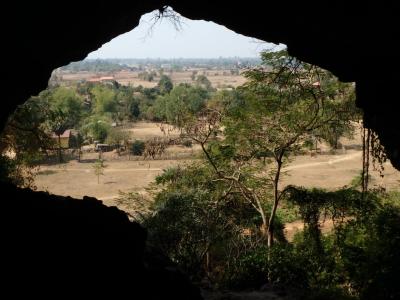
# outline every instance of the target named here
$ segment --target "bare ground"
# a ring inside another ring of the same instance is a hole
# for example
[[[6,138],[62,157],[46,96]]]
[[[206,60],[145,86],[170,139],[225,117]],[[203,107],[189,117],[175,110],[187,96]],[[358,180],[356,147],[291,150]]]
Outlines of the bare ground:
[[[99,185],[92,166],[98,154],[92,153],[83,155],[83,162],[72,161],[64,165],[42,166],[35,182],[39,190],[46,190],[54,194],[65,195],[81,198],[85,195],[96,197],[103,200],[108,200],[116,198],[120,191],[141,191],[153,181],[155,177],[168,167],[187,164],[190,160],[125,160],[106,161],[107,166],[104,171],[104,175],[100,177]],[[361,163],[361,151],[352,150],[345,154],[337,155],[321,155],[316,157],[304,156],[299,156],[294,159],[289,166],[284,169],[288,174],[283,177],[282,185],[291,184],[308,187],[318,187],[330,189],[339,188],[349,184],[353,178],[359,174]],[[380,178],[378,172],[372,171],[371,185],[380,185],[390,190],[400,188],[400,173],[388,163],[385,163],[385,177]],[[173,146],[183,151],[193,151],[188,148]]]
[[[144,160],[139,157],[132,157],[129,161],[127,156],[119,156],[115,153],[104,153],[107,166],[104,171],[104,175],[100,177],[100,183],[97,183],[97,178],[94,173],[93,164],[98,157],[97,153],[84,153],[82,162],[72,161],[62,165],[42,165],[35,181],[39,190],[45,190],[51,193],[79,198],[85,195],[92,196],[102,200],[108,205],[116,205],[115,199],[119,196],[119,191],[130,192],[144,192],[146,187],[165,169],[172,166],[183,165],[191,162],[200,151],[197,145],[189,148],[178,145],[169,146],[162,160]],[[342,139],[342,143],[350,150],[339,150],[337,154],[319,154],[315,156],[303,155],[295,157],[284,169],[285,174],[281,182],[281,186],[292,184],[307,187],[317,187],[329,189],[334,189],[349,185],[352,179],[361,173],[361,161],[360,140],[357,136],[353,139]],[[385,165],[384,177],[380,177],[378,172],[371,170],[372,179],[370,183],[371,187],[376,186],[382,186],[389,190],[400,189],[400,172],[395,170],[388,161]],[[160,123],[138,122],[131,127],[124,129],[131,132],[131,138],[145,140],[163,135],[160,129]],[[169,137],[177,136],[179,132],[170,128]],[[298,224],[291,224],[290,232],[295,232]],[[325,145],[321,145],[322,150]]]
[[[124,70],[122,71],[109,73],[105,72],[100,72],[98,73],[85,71],[72,73],[64,72],[61,74],[63,82],[72,82],[82,80],[87,80],[104,76],[114,76],[116,81],[123,85],[130,85],[137,86],[141,85],[146,88],[155,87],[160,79],[159,76],[155,77],[151,82],[140,79],[137,75],[141,72]],[[245,83],[246,81],[245,77],[241,75],[229,75],[230,70],[213,70],[211,71],[205,71],[205,74],[210,81],[213,87],[219,89],[225,88],[229,86],[237,87]],[[175,71],[172,73],[166,72],[165,75],[169,75],[174,84],[187,83],[193,83],[191,78],[192,70],[187,71]],[[203,70],[198,70],[199,74],[203,74]]]

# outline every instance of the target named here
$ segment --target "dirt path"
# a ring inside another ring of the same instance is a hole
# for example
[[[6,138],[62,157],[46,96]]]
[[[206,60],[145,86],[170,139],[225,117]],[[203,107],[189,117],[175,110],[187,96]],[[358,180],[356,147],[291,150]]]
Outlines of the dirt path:
[[[149,161],[127,160],[106,160],[106,167],[104,171],[104,176],[100,177],[99,185],[90,162],[80,162],[74,161],[61,165],[43,165],[35,179],[38,190],[46,190],[55,194],[81,198],[85,195],[92,196],[102,200],[106,200],[110,203],[119,196],[119,191],[131,191],[138,192],[142,191],[165,169],[175,166],[188,164],[194,160],[188,159],[177,160],[172,159],[168,160],[153,160]],[[282,177],[281,186],[292,184],[308,188],[317,187],[327,189],[337,189],[349,184],[355,176],[360,175],[361,165],[361,150],[348,150],[346,154],[332,155],[318,155],[314,158],[307,155],[298,156],[282,171],[289,171]],[[381,185],[389,190],[398,189],[400,182],[400,173],[392,167],[389,163],[385,163],[385,177],[381,178],[376,171],[371,170],[371,185]],[[86,154],[86,160],[95,160],[98,154]]]
[[[124,169],[114,168],[105,168],[105,171],[108,172],[125,172],[144,171],[161,171],[164,169],[158,168],[128,168]],[[93,172],[93,168],[89,169],[83,168],[62,168],[64,169],[60,169],[60,171],[68,171],[87,172],[85,173]],[[54,170],[54,168],[42,168],[42,170]]]
[[[313,167],[317,166],[338,164],[337,163],[345,161],[352,160],[358,157],[361,157],[362,153],[360,152],[354,152],[356,153],[351,153],[343,155],[340,155],[340,157],[334,158],[327,161],[318,162],[314,162],[296,165],[289,166],[284,168],[283,170],[286,171],[297,169]]]

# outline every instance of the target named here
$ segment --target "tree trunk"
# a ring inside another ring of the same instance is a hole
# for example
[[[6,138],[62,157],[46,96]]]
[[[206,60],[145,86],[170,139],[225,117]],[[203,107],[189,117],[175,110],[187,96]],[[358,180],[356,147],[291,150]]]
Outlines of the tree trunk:
[[[61,138],[59,133],[58,138],[58,153],[59,163],[62,163],[63,159],[62,161],[61,145]]]
[[[268,224],[268,228],[267,241],[268,247],[272,247],[274,243],[274,220],[276,215],[276,211],[279,203],[279,182],[281,169],[282,165],[282,161],[283,153],[280,153],[278,158],[276,162],[277,162],[277,169],[275,174],[274,183],[274,201],[273,205]]]
[[[263,236],[267,238],[268,241],[268,222],[262,207],[260,206],[259,206],[261,218],[262,218],[261,232]]]
[[[272,210],[270,216],[268,224],[267,239],[267,244],[270,249],[273,246],[274,242],[274,221],[276,213],[276,210],[278,205],[278,201],[274,194],[274,202]]]

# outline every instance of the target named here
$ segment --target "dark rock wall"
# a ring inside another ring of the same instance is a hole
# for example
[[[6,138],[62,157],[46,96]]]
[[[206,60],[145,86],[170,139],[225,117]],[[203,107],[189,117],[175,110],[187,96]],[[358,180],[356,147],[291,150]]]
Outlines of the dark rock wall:
[[[0,114],[0,129],[17,105],[46,88],[52,70],[73,61],[82,60],[89,53],[118,35],[133,29],[138,23],[141,15],[168,4],[188,18],[214,21],[239,33],[272,42],[287,44],[290,53],[306,61],[328,69],[345,81],[356,81],[357,103],[364,111],[365,123],[378,133],[394,166],[400,170],[400,134],[398,101],[398,47],[399,27],[398,10],[394,1],[259,1],[163,1],[159,0],[135,1],[71,1],[15,1],[2,3],[1,17],[2,75],[2,92]],[[77,200],[28,191],[1,185],[0,221],[1,247],[0,251],[1,293],[12,292],[15,297],[24,294],[57,298],[66,295],[79,297],[81,288],[93,297],[118,291],[135,299],[168,299],[171,294],[175,299],[198,299],[198,294],[181,277],[159,265],[151,267],[143,262],[142,256],[145,246],[145,233],[137,224],[131,223],[123,213],[114,208],[109,208],[94,199]]]
[[[0,234],[1,238],[0,259],[0,272],[1,276],[0,293],[3,299],[33,299],[73,297],[79,299],[86,295],[91,299],[102,299],[106,295],[112,295],[112,299],[131,297],[133,299],[201,299],[199,291],[166,259],[145,250],[146,231],[138,224],[130,221],[125,213],[116,208],[103,205],[101,201],[87,197],[82,200],[52,195],[42,192],[34,192],[28,189],[18,189],[9,185],[1,185],[2,198],[0,205]]]

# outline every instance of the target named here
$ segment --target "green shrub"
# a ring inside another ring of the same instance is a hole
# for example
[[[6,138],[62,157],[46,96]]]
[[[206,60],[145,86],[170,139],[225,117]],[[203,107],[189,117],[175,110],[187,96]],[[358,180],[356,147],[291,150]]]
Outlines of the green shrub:
[[[230,259],[232,260],[227,264],[228,266],[223,275],[223,285],[229,288],[236,289],[258,288],[267,282],[268,268],[268,251],[265,244],[257,247],[257,248],[242,254],[240,257]]]
[[[182,141],[182,145],[188,148],[191,148],[193,143],[192,144],[192,140],[188,139],[186,139]]]
[[[143,154],[145,147],[145,142],[141,140],[135,140],[135,141],[131,146],[131,152],[134,156],[135,155],[139,156]]]
[[[398,275],[400,272],[400,257],[399,253],[400,245],[400,210],[390,205],[385,205],[374,213],[367,216],[363,219],[351,221],[341,232],[341,237],[339,241],[339,249],[343,271],[352,289],[362,299],[400,299],[400,287],[398,279]]]

